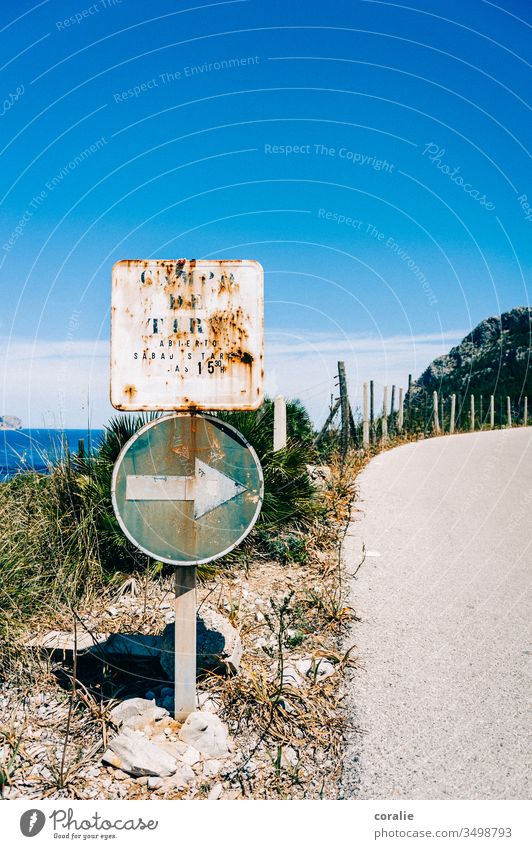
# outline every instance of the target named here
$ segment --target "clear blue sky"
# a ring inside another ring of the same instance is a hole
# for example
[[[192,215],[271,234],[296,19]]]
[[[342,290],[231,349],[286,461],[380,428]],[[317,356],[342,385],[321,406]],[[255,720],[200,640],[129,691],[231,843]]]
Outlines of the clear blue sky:
[[[19,415],[32,426],[59,421],[74,427],[87,421],[87,402],[95,426],[107,418],[110,271],[118,258],[230,257],[259,259],[266,271],[267,389],[303,397],[318,421],[326,411],[337,359],[345,359],[356,404],[361,380],[404,383],[409,370],[415,375],[483,318],[529,302],[526,282],[531,269],[532,191],[530,180],[530,3],[526,0],[411,0],[407,2],[265,2],[249,0],[215,3],[127,0],[4,0],[1,6],[0,35],[2,40],[0,312],[0,412]]]

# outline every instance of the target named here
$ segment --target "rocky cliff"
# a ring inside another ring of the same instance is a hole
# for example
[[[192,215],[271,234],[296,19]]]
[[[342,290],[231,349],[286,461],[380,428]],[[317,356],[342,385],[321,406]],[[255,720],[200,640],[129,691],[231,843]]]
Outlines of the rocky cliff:
[[[530,405],[532,398],[532,309],[528,307],[518,307],[497,317],[491,317],[484,320],[457,346],[452,348],[449,353],[434,360],[412,385],[412,404],[436,390],[444,399],[454,393],[462,395],[469,393],[480,395],[509,396],[516,400],[528,395]]]

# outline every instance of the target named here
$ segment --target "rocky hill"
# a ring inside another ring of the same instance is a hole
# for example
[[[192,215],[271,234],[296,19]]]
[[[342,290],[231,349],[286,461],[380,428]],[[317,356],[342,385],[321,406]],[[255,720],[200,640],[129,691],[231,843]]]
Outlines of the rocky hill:
[[[20,430],[22,427],[22,422],[18,417],[9,415],[0,416],[0,430]]]
[[[497,317],[491,317],[484,320],[457,346],[452,348],[449,353],[434,360],[412,386],[412,405],[436,390],[444,399],[455,393],[462,396],[466,394],[508,396],[517,402],[528,395],[530,405],[532,398],[532,309],[528,307],[518,307]]]

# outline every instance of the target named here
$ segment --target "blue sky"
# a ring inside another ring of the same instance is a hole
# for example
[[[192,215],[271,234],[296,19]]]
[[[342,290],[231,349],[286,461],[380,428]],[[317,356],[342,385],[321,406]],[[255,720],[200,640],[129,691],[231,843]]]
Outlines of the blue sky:
[[[108,351],[111,266],[120,258],[254,258],[265,267],[267,391],[301,396],[318,422],[326,414],[338,359],[344,359],[355,406],[363,379],[404,385],[409,371],[415,375],[483,318],[529,302],[527,286],[531,264],[532,190],[530,183],[530,6],[526,0],[373,2],[261,2],[255,0],[215,3],[126,0],[3,1],[0,22],[2,49],[0,272],[2,295],[0,319],[0,412],[20,415],[27,426],[66,425],[102,424],[110,414]]]

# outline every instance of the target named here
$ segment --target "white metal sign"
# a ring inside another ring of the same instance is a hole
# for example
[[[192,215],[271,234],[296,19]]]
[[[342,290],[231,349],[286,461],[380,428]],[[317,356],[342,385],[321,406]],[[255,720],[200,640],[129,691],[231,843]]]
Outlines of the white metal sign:
[[[111,338],[111,402],[115,408],[126,411],[149,410],[233,410],[256,409],[262,403],[264,390],[263,351],[263,270],[259,262],[243,260],[180,260],[122,260],[113,266]]]

